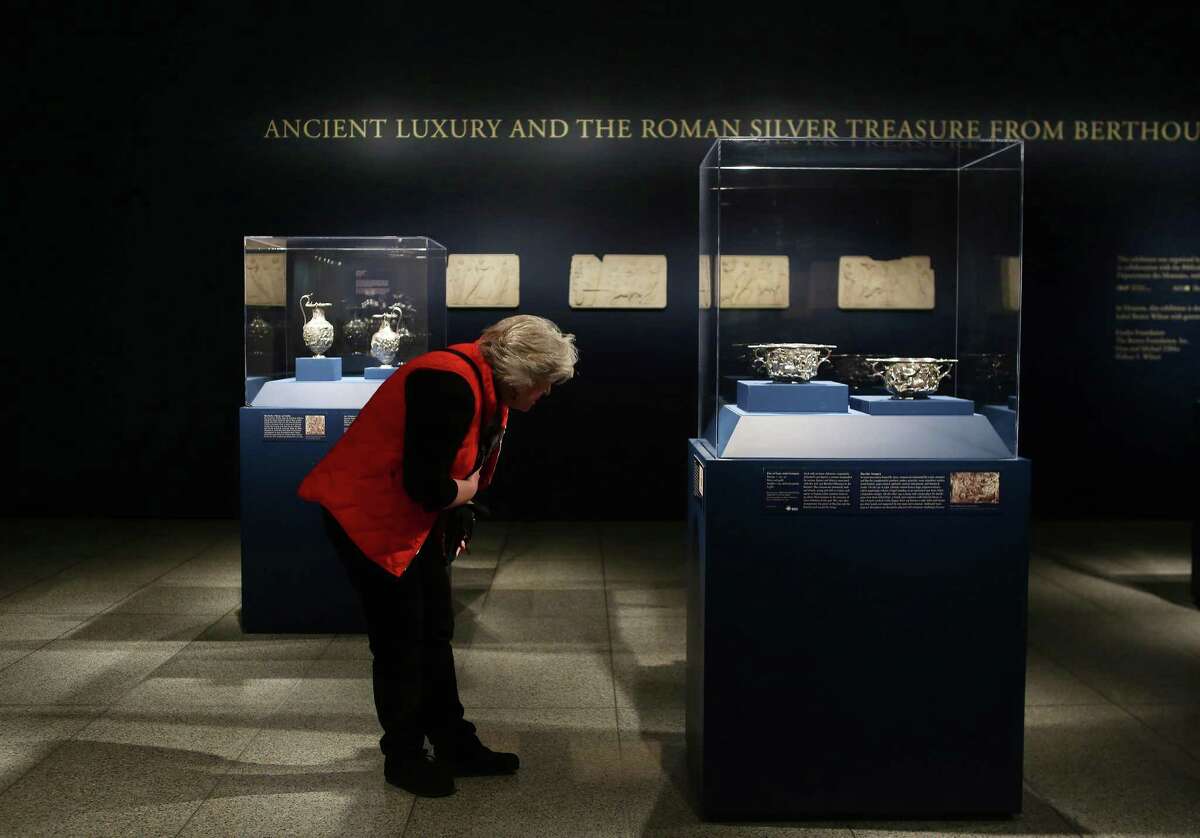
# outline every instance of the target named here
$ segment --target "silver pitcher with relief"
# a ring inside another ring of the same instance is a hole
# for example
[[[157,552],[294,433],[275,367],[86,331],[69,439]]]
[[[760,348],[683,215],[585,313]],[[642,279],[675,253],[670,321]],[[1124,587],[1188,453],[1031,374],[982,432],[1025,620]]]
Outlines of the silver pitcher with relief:
[[[837,346],[831,345],[796,343],[749,344],[752,366],[764,372],[773,381],[797,383],[809,382],[816,375],[820,366],[829,361],[830,354]]]
[[[325,310],[333,304],[322,302],[313,302],[311,294],[305,294],[301,298],[303,328],[302,337],[306,345],[316,358],[323,358],[325,352],[332,346],[335,334],[333,325],[329,322],[325,315]],[[311,315],[306,315],[304,309],[311,309]]]
[[[380,362],[382,367],[388,368],[392,366],[401,344],[401,336],[392,328],[391,320],[398,315],[393,311],[389,311],[382,314],[372,315],[372,319],[380,321],[379,327],[372,336],[370,344],[371,355]]]
[[[890,358],[866,358],[873,366],[875,377],[880,378],[888,392],[896,399],[912,399],[927,398],[938,390],[941,382],[951,374],[958,359],[888,357]]]

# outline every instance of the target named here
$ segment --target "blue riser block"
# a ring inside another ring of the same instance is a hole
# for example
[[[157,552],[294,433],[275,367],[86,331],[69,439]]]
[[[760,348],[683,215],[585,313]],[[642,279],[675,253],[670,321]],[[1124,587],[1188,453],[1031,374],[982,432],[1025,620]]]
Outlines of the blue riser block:
[[[788,383],[768,381],[738,380],[737,385],[737,407],[748,412],[797,413],[847,413],[849,405],[849,388],[845,384],[827,381],[812,381],[804,383]]]
[[[326,357],[322,358],[309,357],[296,359],[296,381],[339,381],[342,377],[342,359],[338,357]]]
[[[897,399],[887,396],[862,395],[850,397],[850,406],[854,409],[871,415],[916,416],[974,415],[974,403],[969,400],[945,396],[933,396],[923,399]]]
[[[985,405],[982,411],[983,415],[990,421],[997,433],[1010,449],[1015,448],[1017,431],[1016,419],[1017,415],[1016,411],[1003,405]]]
[[[363,374],[366,380],[385,380],[397,371],[398,367],[366,367]]]

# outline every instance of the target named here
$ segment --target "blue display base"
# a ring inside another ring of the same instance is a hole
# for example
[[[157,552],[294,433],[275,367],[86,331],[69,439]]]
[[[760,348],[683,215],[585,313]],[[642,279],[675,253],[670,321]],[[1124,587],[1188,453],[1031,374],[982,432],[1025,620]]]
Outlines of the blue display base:
[[[689,446],[690,478],[685,737],[690,788],[705,820],[864,817],[993,817],[1021,811],[1030,463],[1020,459],[942,461],[902,460],[717,459],[701,440]],[[897,488],[907,480],[940,481],[950,499],[955,472],[995,472],[1000,491],[994,504],[945,504],[939,508],[863,510],[862,478],[884,475]],[[782,510],[770,500],[792,472],[800,509]],[[871,426],[928,422],[934,419],[874,419],[858,416],[864,434]],[[849,485],[852,501],[830,504],[830,488]]]
[[[342,436],[349,417],[356,415],[357,409],[289,408],[243,408],[240,412],[241,546],[242,628],[248,632],[304,632],[308,633],[363,632],[366,624],[355,591],[326,533],[319,505],[301,500],[295,492],[302,479]],[[266,430],[278,428],[280,417],[296,422],[294,438],[282,439]],[[308,419],[320,419],[310,431]]]
[[[339,381],[342,376],[342,359],[338,357],[326,357],[322,358],[309,357],[296,359],[296,380],[304,382],[317,381]]]
[[[366,380],[385,380],[397,371],[398,367],[387,367],[378,366],[374,367],[368,367],[364,369],[363,375]]]
[[[1009,448],[1015,450],[1017,430],[1017,414],[1012,408],[1001,405],[985,405],[982,410],[982,414],[986,417],[1001,438]]]
[[[968,416],[974,414],[974,403],[969,400],[952,397],[935,395],[925,399],[897,399],[887,396],[860,395],[850,397],[850,407],[870,415],[907,416]]]
[[[1018,396],[1014,395],[1008,397],[1008,406],[1010,410],[1016,411],[1018,408]]]
[[[847,413],[849,404],[849,388],[845,384],[827,381],[812,381],[804,383],[789,383],[753,380],[738,380],[737,385],[737,406],[746,412],[819,413]]]

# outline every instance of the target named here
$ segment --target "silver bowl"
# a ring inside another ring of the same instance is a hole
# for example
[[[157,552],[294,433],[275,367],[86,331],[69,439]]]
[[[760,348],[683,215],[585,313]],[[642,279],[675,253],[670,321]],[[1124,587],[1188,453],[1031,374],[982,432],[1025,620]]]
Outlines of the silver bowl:
[[[936,392],[942,380],[949,376],[958,359],[889,357],[890,358],[866,358],[867,362],[873,365],[874,375],[882,380],[885,387],[895,399],[911,399],[926,398]]]
[[[766,343],[748,345],[752,358],[751,363],[754,368],[763,370],[771,380],[783,382],[808,382],[816,375],[820,366],[829,361],[829,356],[836,347],[832,345],[797,343]]]

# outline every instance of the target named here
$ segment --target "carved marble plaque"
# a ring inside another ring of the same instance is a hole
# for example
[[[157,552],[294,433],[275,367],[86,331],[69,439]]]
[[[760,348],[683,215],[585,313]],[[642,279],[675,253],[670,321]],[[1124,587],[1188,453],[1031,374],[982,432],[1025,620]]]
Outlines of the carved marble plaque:
[[[571,261],[569,303],[572,308],[650,308],[661,309],[666,307],[667,275],[666,255],[636,255],[608,254],[601,259],[589,254],[574,254]]]
[[[447,306],[453,308],[514,308],[519,306],[519,256],[515,254],[450,254],[447,265]]]
[[[789,258],[785,256],[726,255],[721,257],[721,308],[752,309],[785,309],[789,307]],[[711,257],[703,254],[699,259],[699,308],[711,308],[711,279],[709,274]]]
[[[1020,310],[1021,304],[1022,263],[1019,257],[1006,257],[1000,257],[1000,281],[1002,306],[1005,311],[1015,312]]]
[[[720,262],[720,304],[722,308],[753,309],[787,309],[789,305],[789,257],[776,255],[722,255]]]
[[[885,310],[893,309],[928,310],[935,307],[935,285],[930,256],[910,256],[892,260],[875,260],[866,256],[841,256],[839,262],[838,289],[838,307],[844,309],[862,309]]]
[[[244,255],[245,293],[245,305],[262,306],[276,306],[281,307],[286,305],[286,253],[250,253]]]

